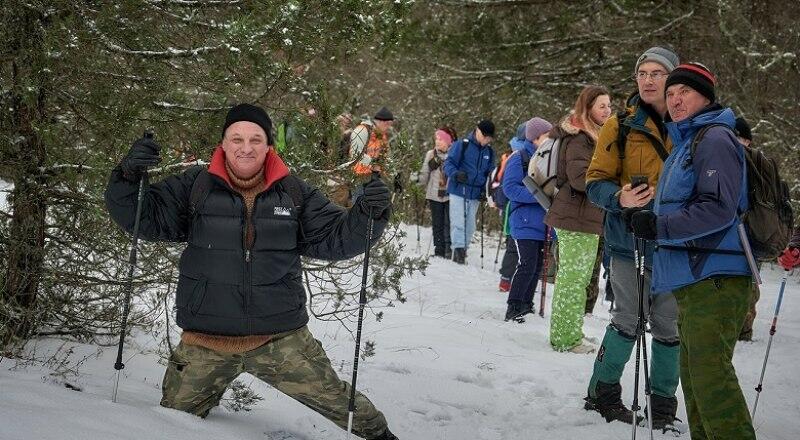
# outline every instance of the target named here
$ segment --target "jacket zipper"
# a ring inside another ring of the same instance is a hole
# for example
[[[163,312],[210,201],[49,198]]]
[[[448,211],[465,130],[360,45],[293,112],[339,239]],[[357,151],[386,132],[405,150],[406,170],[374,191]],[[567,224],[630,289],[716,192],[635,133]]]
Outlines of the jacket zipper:
[[[241,194],[236,193],[242,202],[243,215],[242,240],[244,251],[244,284],[245,294],[243,300],[244,315],[248,332],[250,334],[251,324],[249,313],[249,304],[251,299],[252,293],[251,266],[251,250],[246,241],[246,237],[248,225],[247,212],[247,207],[244,198]]]

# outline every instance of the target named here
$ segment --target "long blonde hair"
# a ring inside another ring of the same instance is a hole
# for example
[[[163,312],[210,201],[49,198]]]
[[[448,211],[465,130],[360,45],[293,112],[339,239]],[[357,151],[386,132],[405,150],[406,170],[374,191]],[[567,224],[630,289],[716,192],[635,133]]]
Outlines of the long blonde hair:
[[[599,96],[610,95],[609,91],[605,87],[593,85],[585,87],[578,96],[573,109],[571,117],[572,123],[588,133],[596,142],[601,127],[591,117],[590,113],[592,107]]]

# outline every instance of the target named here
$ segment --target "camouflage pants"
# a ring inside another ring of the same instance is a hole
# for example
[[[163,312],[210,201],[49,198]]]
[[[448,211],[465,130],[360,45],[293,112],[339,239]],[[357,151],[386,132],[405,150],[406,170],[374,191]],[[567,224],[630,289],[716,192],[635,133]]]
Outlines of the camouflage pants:
[[[742,341],[752,341],[753,325],[756,315],[756,308],[757,302],[760,298],[760,290],[758,284],[751,282],[752,296],[749,309],[745,317],[744,323],[740,332],[738,339]]]
[[[680,338],[680,377],[685,399],[692,440],[721,439],[747,440],[756,438],[749,413],[732,362],[734,347],[750,303],[751,294],[750,277],[733,276],[721,278],[706,279],[673,292],[678,304],[678,326]]]
[[[217,352],[206,348],[180,343],[173,353],[163,380],[161,405],[205,417],[213,407],[218,405],[227,387],[239,374],[246,372],[251,374],[317,412],[341,427],[347,427],[350,384],[339,379],[321,345],[305,326],[299,329],[277,335],[267,344],[248,352],[233,354]],[[357,391],[355,400],[356,408],[353,421],[353,433],[365,438],[375,438],[386,430],[387,423],[382,413],[362,394]]]

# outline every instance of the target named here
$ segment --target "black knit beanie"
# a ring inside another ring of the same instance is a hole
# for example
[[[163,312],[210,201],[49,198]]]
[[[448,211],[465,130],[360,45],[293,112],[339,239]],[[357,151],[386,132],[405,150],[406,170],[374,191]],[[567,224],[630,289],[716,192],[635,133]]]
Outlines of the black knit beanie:
[[[716,101],[715,91],[716,79],[714,75],[707,67],[700,63],[694,62],[681,64],[672,71],[666,81],[665,90],[672,85],[679,84],[688,85],[713,103]]]
[[[494,137],[495,132],[495,128],[494,124],[491,120],[485,119],[478,123],[477,128],[479,128],[482,134],[489,137]]]
[[[222,136],[224,137],[226,131],[229,126],[237,122],[246,121],[254,123],[260,126],[266,133],[268,145],[274,145],[272,130],[272,123],[267,113],[260,107],[249,104],[238,104],[230,109],[227,114],[225,122],[222,129]]]

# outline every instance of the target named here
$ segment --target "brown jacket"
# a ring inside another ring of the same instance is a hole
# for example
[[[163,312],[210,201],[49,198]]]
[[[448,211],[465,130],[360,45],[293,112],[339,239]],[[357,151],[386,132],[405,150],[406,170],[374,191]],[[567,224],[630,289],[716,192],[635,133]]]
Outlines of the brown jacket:
[[[559,126],[552,130],[551,137],[562,138],[559,154],[557,185],[559,189],[545,218],[545,224],[558,229],[602,235],[604,212],[589,201],[585,193],[586,187],[586,172],[593,155],[595,143],[589,134],[573,125],[567,116]]]

